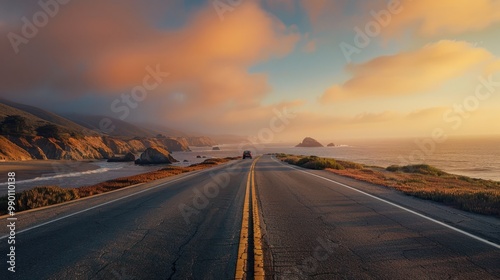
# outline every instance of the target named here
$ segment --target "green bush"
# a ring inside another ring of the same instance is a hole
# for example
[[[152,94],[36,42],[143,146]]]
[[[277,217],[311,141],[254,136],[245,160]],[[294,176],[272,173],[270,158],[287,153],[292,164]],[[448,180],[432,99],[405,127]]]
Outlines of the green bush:
[[[311,161],[309,161],[302,165],[300,166],[309,169],[322,170],[326,168],[327,168],[327,164],[325,161],[313,160]]]
[[[397,165],[392,165],[388,167],[387,166],[386,170],[392,172],[396,172],[401,171],[401,167]]]
[[[300,158],[296,163],[296,165],[301,166],[303,166],[312,160],[312,158],[310,157],[302,157],[304,158]]]
[[[392,165],[386,168],[387,171],[394,172],[415,173],[426,175],[431,175],[438,176],[447,175],[447,173],[439,169],[429,165],[425,164],[420,164],[416,165],[410,165],[404,166]]]
[[[346,169],[360,169],[358,170],[364,169],[364,166],[362,164],[346,161],[342,161],[338,160],[340,161],[336,161]]]
[[[37,135],[42,136],[48,138],[59,138],[61,132],[58,126],[53,124],[48,124],[39,127],[36,129]]]
[[[322,170],[328,168],[340,170],[346,169],[334,159],[326,158],[320,158],[316,156],[308,156],[310,157],[306,157],[299,159],[296,163],[296,165],[306,168],[311,169]]]
[[[285,162],[289,164],[296,165],[297,165],[297,162],[298,160],[294,158],[287,158],[283,160]]]
[[[27,133],[27,123],[25,118],[21,116],[17,115],[9,115],[4,118],[4,119],[0,124],[0,133],[4,135],[8,135],[17,136],[23,135]]]

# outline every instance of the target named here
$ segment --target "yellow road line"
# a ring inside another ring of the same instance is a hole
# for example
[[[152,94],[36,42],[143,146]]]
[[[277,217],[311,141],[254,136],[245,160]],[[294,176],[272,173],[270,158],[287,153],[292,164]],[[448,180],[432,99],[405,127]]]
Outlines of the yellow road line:
[[[256,194],[255,181],[255,165],[259,158],[258,158],[252,163],[247,180],[243,211],[242,225],[239,244],[237,264],[236,265],[235,279],[242,280],[247,278],[250,273],[254,275],[254,279],[264,279],[265,274],[264,271],[264,258],[262,246],[262,236],[260,226],[260,222],[258,206]],[[250,248],[249,244],[250,228],[250,205],[252,209],[252,218],[253,222],[252,226],[253,230],[253,248]],[[253,267],[248,267],[249,254],[253,254],[254,263]],[[253,270],[251,273],[249,270]]]
[[[257,196],[255,184],[255,164],[258,159],[254,163],[251,170],[252,178],[252,199],[253,219],[253,223],[254,235],[253,233],[254,241],[254,279],[265,279],[264,262],[264,257],[262,245],[262,236],[261,232],[260,221]]]
[[[251,176],[251,171],[248,176],[244,201],[243,213],[242,224],[242,228],[241,228],[237,262],[236,267],[235,279],[242,280],[245,274],[248,258],[248,248],[249,246],[248,241],[249,209],[250,186]]]

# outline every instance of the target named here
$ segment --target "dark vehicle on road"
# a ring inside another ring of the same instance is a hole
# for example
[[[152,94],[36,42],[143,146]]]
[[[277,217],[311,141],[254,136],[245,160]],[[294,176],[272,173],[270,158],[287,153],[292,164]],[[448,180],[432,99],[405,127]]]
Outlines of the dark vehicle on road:
[[[251,151],[246,150],[246,151],[243,152],[243,157],[242,155],[243,159],[249,158],[252,159],[252,156]]]

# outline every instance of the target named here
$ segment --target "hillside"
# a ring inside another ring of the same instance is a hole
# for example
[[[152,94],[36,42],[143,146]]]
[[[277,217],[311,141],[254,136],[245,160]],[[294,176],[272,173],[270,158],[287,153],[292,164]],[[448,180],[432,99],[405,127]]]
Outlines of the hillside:
[[[27,120],[32,126],[37,127],[41,124],[45,124],[50,123],[57,125],[69,132],[73,132],[78,133],[85,135],[91,135],[95,134],[91,130],[72,121],[58,115],[33,106],[31,106],[14,102],[4,99],[0,99],[0,118],[3,120],[4,117],[8,115],[20,115],[26,118]]]
[[[122,132],[129,132],[128,136],[102,136],[83,126],[53,113],[31,106],[16,103],[4,100],[0,100],[0,160],[61,159],[75,160],[88,159],[106,159],[118,154],[139,153],[150,147],[161,147],[171,152],[176,151],[189,151],[188,141],[165,136],[155,137],[152,133],[125,122],[118,123]]]
[[[67,114],[66,117],[79,125],[92,130],[99,130],[100,122],[105,118],[110,119],[114,128],[112,131],[103,133],[112,136],[122,138],[147,137],[156,137],[156,135],[160,134],[159,132],[123,121],[119,119],[103,116],[88,115],[76,114]]]
[[[114,128],[108,135],[122,139],[128,139],[140,137],[154,138],[161,135],[171,139],[174,139],[182,143],[186,146],[210,147],[218,144],[212,138],[205,136],[191,136],[184,133],[164,126],[147,124],[139,125],[130,123],[114,118],[102,116],[96,116],[75,114],[65,116],[69,119],[80,125],[92,130],[98,130],[99,124],[103,118],[107,118],[111,120]]]

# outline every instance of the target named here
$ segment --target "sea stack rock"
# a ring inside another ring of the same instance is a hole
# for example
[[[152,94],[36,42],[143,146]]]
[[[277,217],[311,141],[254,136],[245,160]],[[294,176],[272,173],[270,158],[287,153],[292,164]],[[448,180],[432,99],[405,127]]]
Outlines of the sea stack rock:
[[[172,157],[168,151],[160,147],[149,147],[151,148],[147,148],[141,155],[140,158],[135,161],[136,164],[169,164],[174,162],[178,162],[177,160]]]
[[[221,150],[220,147],[216,146],[212,148],[212,150],[217,151]]]
[[[330,143],[326,146],[329,147],[335,147],[336,145],[334,143]]]
[[[303,141],[296,146],[297,147],[324,147],[323,145],[316,140],[310,137],[305,137]]]

